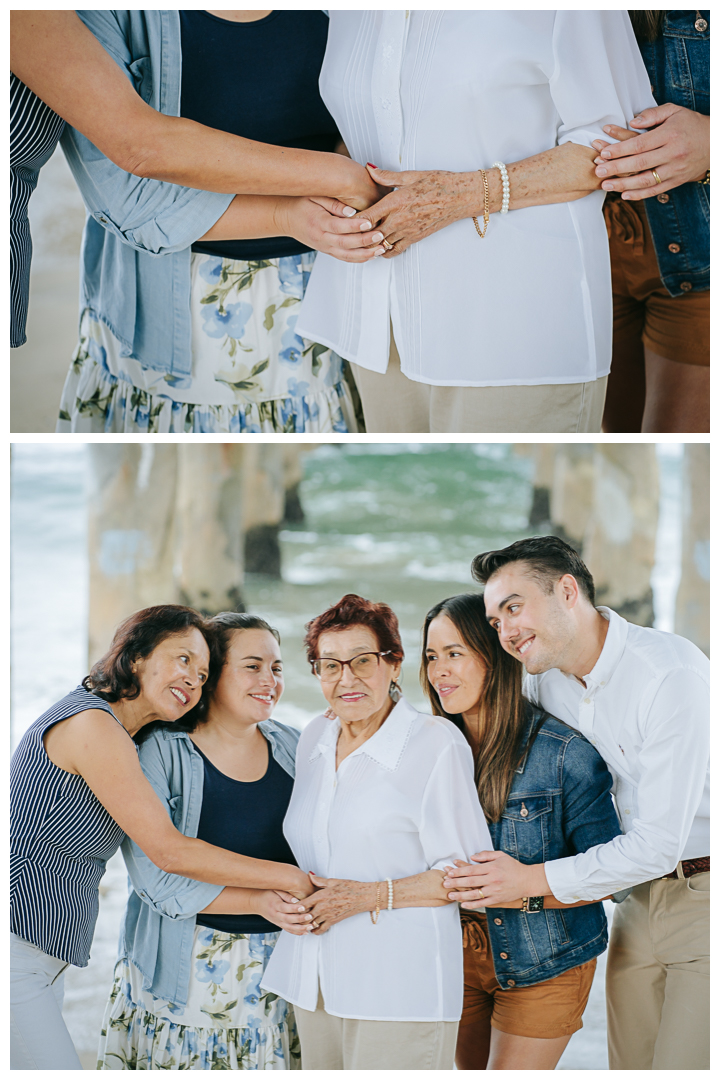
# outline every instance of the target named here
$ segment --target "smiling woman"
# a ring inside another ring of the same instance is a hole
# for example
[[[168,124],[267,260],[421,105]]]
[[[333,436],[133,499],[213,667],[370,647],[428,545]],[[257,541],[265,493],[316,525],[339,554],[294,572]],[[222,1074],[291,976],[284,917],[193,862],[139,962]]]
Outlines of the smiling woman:
[[[98,887],[107,863],[126,833],[136,840],[147,862],[196,880],[187,886],[211,899],[227,884],[292,889],[297,897],[311,892],[307,876],[285,861],[267,862],[226,851],[179,832],[139,767],[133,736],[157,721],[171,724],[206,715],[206,690],[217,680],[221,659],[215,632],[197,612],[174,604],[141,610],[120,625],[109,650],[82,683],[29,727],[13,756],[11,771],[11,990],[12,1015],[11,1062],[12,1069],[82,1068],[62,1018],[63,974],[67,965],[87,966],[98,908]]]

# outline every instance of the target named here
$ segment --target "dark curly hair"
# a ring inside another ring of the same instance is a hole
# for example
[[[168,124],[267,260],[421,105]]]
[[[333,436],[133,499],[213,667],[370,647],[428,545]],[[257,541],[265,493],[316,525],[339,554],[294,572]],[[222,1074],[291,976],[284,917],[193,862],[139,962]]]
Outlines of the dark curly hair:
[[[472,562],[472,574],[476,581],[486,584],[491,576],[506,565],[518,562],[524,563],[528,574],[536,580],[547,593],[552,593],[555,583],[566,574],[572,575],[576,580],[581,591],[591,604],[595,605],[595,588],[592,576],[576,550],[556,536],[537,536],[517,541],[504,548],[479,554]]]
[[[363,598],[356,594],[346,594],[339,602],[312,620],[307,624],[304,642],[310,663],[317,658],[317,648],[319,637],[327,631],[348,629],[352,626],[362,625],[371,630],[378,641],[379,651],[388,653],[387,660],[400,661],[405,657],[400,635],[397,617],[390,607],[383,603],[376,603]]]
[[[97,696],[110,703],[123,699],[132,700],[138,697],[141,691],[140,679],[132,668],[138,661],[147,658],[162,641],[171,636],[183,633],[192,628],[198,629],[207,643],[210,655],[208,674],[199,703],[183,718],[186,722],[193,713],[196,721],[205,715],[210,695],[217,682],[223,661],[216,634],[203,616],[193,609],[179,605],[157,605],[136,612],[123,621],[116,631],[106,654],[94,664],[89,674],[82,680],[82,685]],[[140,736],[145,738],[157,724],[150,724],[141,729]]]

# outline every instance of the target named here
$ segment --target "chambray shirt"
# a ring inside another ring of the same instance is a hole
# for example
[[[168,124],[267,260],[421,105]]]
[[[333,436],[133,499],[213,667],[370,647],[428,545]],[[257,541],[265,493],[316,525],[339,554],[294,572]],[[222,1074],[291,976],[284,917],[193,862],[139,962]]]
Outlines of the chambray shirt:
[[[546,876],[553,894],[564,903],[597,899],[671,872],[680,860],[709,855],[709,660],[693,643],[679,636],[632,624],[607,607],[597,609],[610,622],[601,655],[583,683],[557,669],[526,677],[526,692],[533,701],[584,735],[603,756],[613,778],[613,789],[623,834],[581,854],[545,863]]]
[[[130,894],[120,937],[120,955],[129,958],[144,976],[143,987],[157,997],[181,1005],[186,1004],[190,975],[195,916],[219,895],[223,886],[200,882],[161,871],[130,838],[125,838],[122,849],[133,890]],[[197,837],[203,795],[204,762],[186,732],[163,728],[152,733],[139,747],[141,766],[150,783],[166,806],[175,826],[184,835]],[[270,720],[258,725],[269,744],[274,758],[291,776],[295,775],[295,750],[299,736],[297,730]]]
[[[234,195],[206,192],[133,176],[114,165],[84,135],[67,125],[61,143],[88,210],[81,251],[81,306],[90,308],[122,344],[123,352],[152,369],[179,375],[191,373],[190,248],[225,212]],[[175,10],[77,11],[79,16],[124,71],[144,101],[162,113],[179,117],[181,93],[181,53],[179,12]]]

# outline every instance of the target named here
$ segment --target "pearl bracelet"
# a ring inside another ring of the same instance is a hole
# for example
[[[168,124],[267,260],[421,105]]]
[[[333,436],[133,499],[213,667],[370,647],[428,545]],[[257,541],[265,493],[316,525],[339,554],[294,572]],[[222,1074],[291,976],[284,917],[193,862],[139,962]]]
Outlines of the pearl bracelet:
[[[501,174],[502,186],[502,204],[500,213],[505,214],[509,212],[510,188],[509,179],[507,169],[504,163],[497,161],[491,167],[498,168]]]
[[[388,911],[391,911],[393,908],[393,882],[390,878],[386,879],[388,890]]]

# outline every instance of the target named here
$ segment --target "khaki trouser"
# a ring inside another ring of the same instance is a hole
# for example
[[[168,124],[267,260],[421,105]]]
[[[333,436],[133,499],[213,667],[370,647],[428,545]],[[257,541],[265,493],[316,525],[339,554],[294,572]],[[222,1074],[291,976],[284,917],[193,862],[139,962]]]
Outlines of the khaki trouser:
[[[419,1022],[356,1020],[332,1016],[325,1011],[321,995],[319,991],[316,1011],[308,1011],[294,1006],[301,1048],[303,1069],[334,1070],[452,1070],[459,1022]]]
[[[606,389],[607,377],[585,383],[478,387],[456,386],[435,386],[410,380],[400,371],[400,361],[392,332],[388,370],[382,375],[352,363],[351,367],[362,402],[367,433],[397,432],[438,433],[470,432],[475,433],[600,432]]]
[[[679,880],[654,880],[636,887],[627,899],[615,908],[608,957],[606,983],[607,997],[609,1059],[610,1069],[635,1070],[709,1070],[709,903],[710,873]]]

